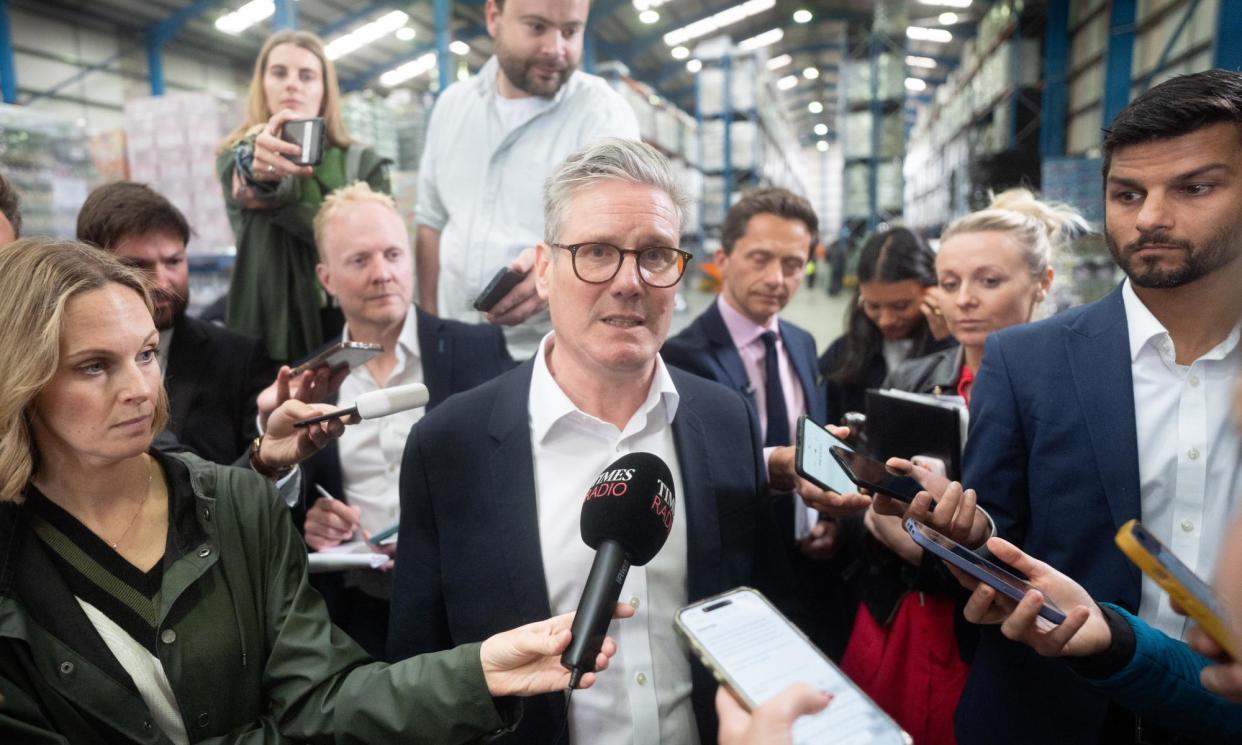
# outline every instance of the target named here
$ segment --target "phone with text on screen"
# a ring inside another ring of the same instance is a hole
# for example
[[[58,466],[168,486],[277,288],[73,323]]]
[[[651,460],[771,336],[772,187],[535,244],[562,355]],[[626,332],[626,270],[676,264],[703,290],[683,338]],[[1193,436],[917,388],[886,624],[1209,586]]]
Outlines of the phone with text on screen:
[[[834,696],[826,709],[814,715],[800,717],[793,726],[793,745],[911,745],[912,739],[760,593],[752,588],[741,587],[680,609],[674,625],[706,667],[749,711],[756,708],[798,681]]]

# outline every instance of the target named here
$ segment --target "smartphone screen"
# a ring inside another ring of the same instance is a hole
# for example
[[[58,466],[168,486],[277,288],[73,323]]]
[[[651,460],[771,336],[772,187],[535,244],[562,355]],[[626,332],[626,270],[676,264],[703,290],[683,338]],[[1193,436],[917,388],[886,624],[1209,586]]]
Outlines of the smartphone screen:
[[[855,452],[839,447],[831,447],[830,450],[849,478],[857,485],[907,503],[912,502],[919,492],[923,491],[921,484],[911,477],[895,475],[888,470],[884,463]]]
[[[964,572],[989,585],[1014,601],[1020,601],[1030,589],[1039,590],[1026,581],[935,530],[908,518],[905,522],[905,528],[915,542]],[[1066,615],[1046,596],[1039,615],[1046,620],[1058,625],[1065,621]]]
[[[798,420],[797,445],[795,464],[797,473],[822,488],[842,495],[855,491],[855,484],[830,452],[832,447],[840,447],[848,451],[853,451],[848,445],[808,418],[804,416]]]
[[[800,717],[793,726],[793,742],[797,745],[828,742],[885,745],[900,745],[909,741],[898,726],[862,692],[759,593],[749,588],[740,588],[680,610],[677,617],[677,628],[688,637],[706,664],[727,679],[738,698],[752,708],[767,701],[796,681],[833,694],[833,700],[825,710],[815,715]]]

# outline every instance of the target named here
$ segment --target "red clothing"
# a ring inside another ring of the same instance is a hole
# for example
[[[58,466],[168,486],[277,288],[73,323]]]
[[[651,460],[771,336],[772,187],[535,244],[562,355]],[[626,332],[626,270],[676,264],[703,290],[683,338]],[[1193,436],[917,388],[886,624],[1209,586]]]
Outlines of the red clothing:
[[[967,366],[963,364],[961,370],[957,387],[957,392],[964,400],[969,407],[970,396],[970,392],[975,376],[974,372],[970,370]]]
[[[885,628],[875,621],[865,605],[860,603],[852,632],[841,666],[845,673],[913,738],[915,745],[955,745],[954,714],[967,677],[968,667],[961,658],[954,630],[954,600],[911,591],[901,600],[890,627]]]

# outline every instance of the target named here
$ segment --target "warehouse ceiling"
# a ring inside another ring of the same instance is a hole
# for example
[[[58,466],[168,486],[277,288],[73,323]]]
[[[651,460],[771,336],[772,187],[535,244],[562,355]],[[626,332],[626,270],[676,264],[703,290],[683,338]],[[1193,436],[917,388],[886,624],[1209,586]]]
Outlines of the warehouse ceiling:
[[[821,122],[835,133],[838,94],[844,58],[865,56],[875,3],[864,0],[758,0],[761,11],[683,44],[689,58],[674,58],[684,52],[665,42],[666,33],[706,19],[738,4],[737,0],[596,0],[592,7],[590,26],[597,65],[614,59],[625,64],[631,75],[687,111],[694,111],[693,74],[687,68],[697,46],[727,34],[736,43],[780,28],[780,39],[762,47],[769,59],[790,56],[773,74],[786,79],[780,94],[798,135],[808,142],[820,137],[812,129]],[[172,20],[177,28],[169,43],[180,55],[226,62],[247,73],[265,36],[271,31],[270,18],[234,35],[216,29],[216,19],[243,6],[247,0],[10,0],[10,6],[105,31],[116,29],[134,38],[132,53],[141,54],[148,32]],[[408,31],[387,34],[335,60],[341,82],[347,89],[382,88],[380,74],[434,49],[433,3],[395,0],[299,0],[295,3],[298,28],[313,30],[329,41],[396,10],[406,13]],[[960,57],[963,39],[972,37],[974,25],[988,3],[978,0],[965,9],[945,6],[952,1],[905,0],[909,25],[950,29],[954,39],[946,43],[906,40],[905,53],[934,61],[934,68],[908,67],[908,76],[929,81],[927,90],[912,97],[931,95],[932,85],[943,80]],[[472,72],[490,56],[493,47],[484,27],[482,0],[450,3],[452,37],[470,45],[463,57]],[[423,74],[401,85],[423,90],[433,84],[433,74]],[[822,103],[823,111],[811,113],[812,101]],[[955,14],[957,19],[940,17],[945,12]]]

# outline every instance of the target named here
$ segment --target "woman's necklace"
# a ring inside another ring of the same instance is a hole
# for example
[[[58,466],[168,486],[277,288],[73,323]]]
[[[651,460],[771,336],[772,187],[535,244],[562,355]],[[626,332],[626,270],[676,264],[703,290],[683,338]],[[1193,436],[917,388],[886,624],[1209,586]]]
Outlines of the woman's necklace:
[[[149,498],[151,492],[153,476],[153,470],[148,463],[148,479],[144,495],[138,507],[123,533],[119,536],[115,542],[109,542],[110,547],[115,551],[118,547],[126,538],[136,523],[138,518],[142,513]]]

